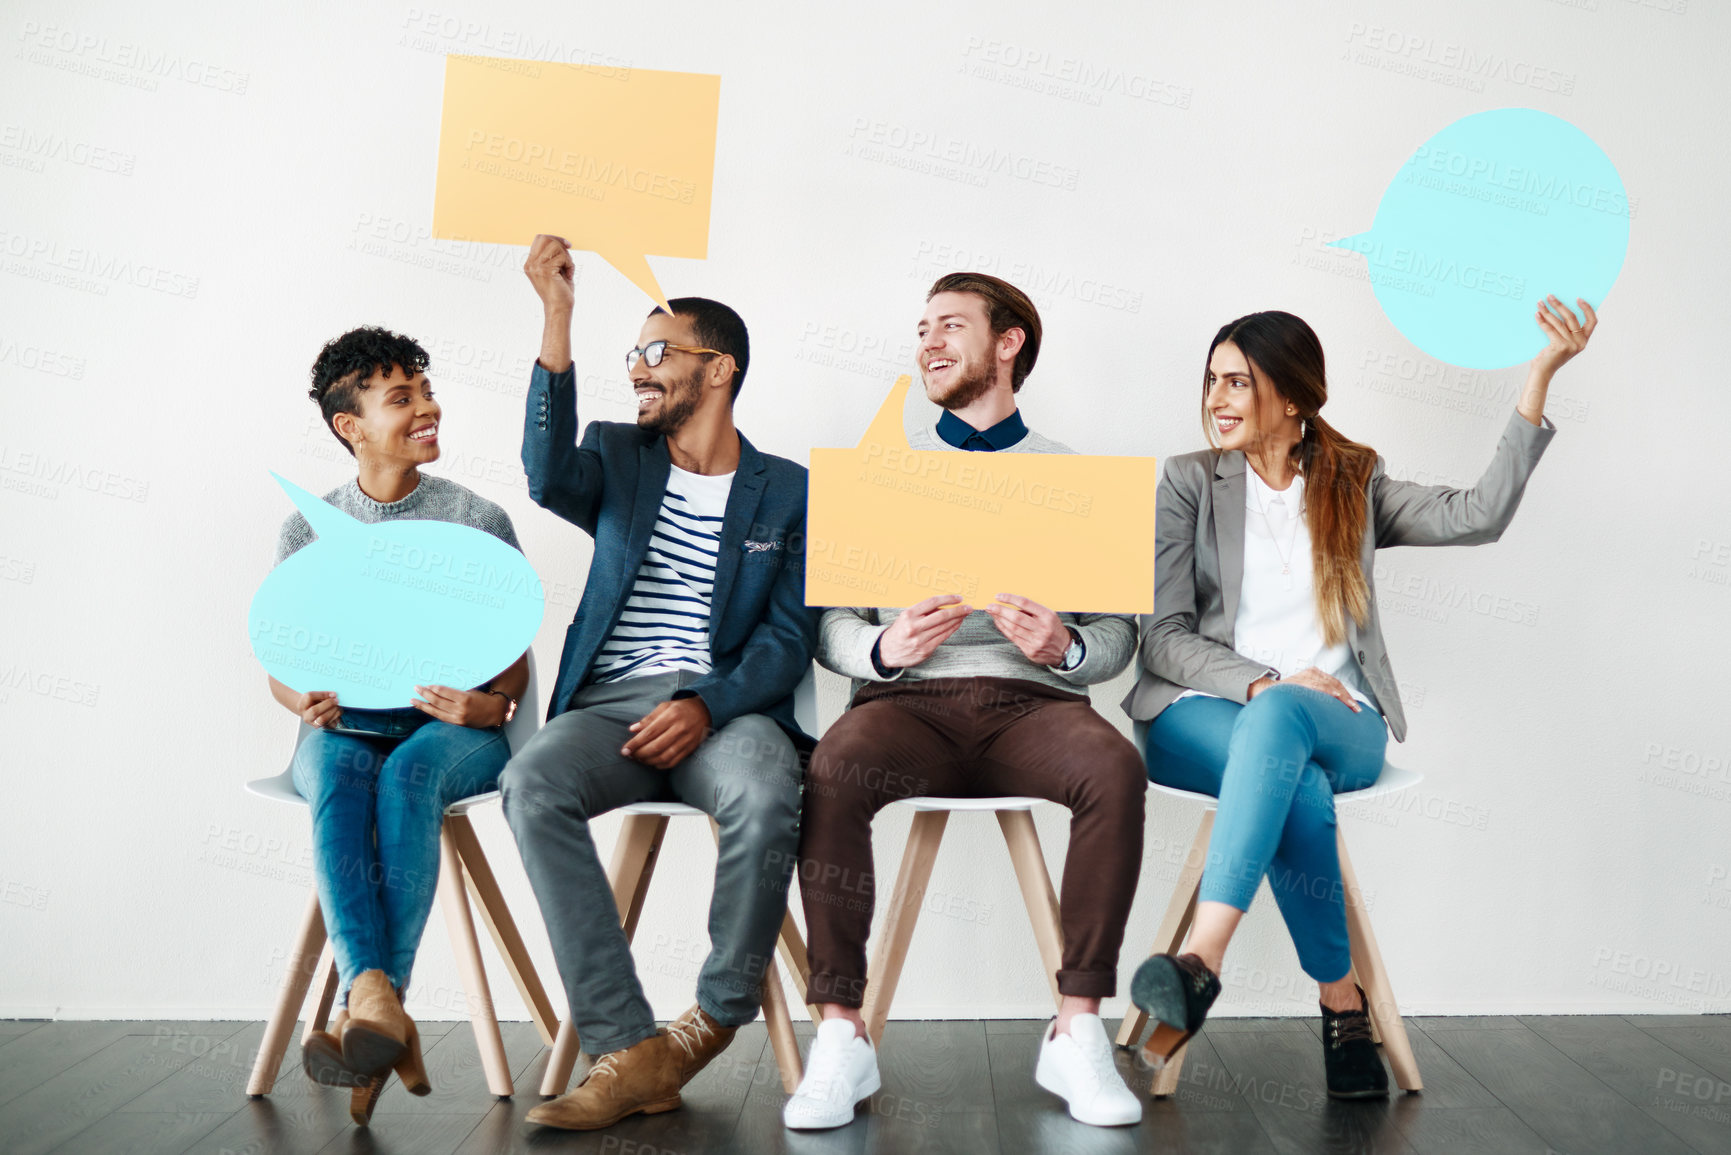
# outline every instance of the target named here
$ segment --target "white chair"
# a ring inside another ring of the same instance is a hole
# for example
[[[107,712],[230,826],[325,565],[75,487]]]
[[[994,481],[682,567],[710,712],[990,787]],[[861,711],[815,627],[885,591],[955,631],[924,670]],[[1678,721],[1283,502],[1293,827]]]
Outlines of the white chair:
[[[491,1092],[509,1098],[514,1089],[475,930],[470,903],[471,896],[545,1043],[552,1045],[560,1026],[469,820],[468,810],[496,800],[500,793],[493,791],[456,801],[445,810],[441,833],[438,893],[457,962],[483,1069]],[[339,979],[315,887],[307,905],[273,1014],[266,1028],[247,1087],[248,1095],[256,1098],[270,1093],[285,1055],[301,1004],[306,1003],[304,1038],[327,1025]],[[529,653],[529,681],[504,736],[515,754],[539,727],[538,685],[533,654]],[[307,803],[292,784],[292,754],[289,770],[245,784],[248,792],[266,799],[305,807]],[[310,728],[301,723],[296,749]]]
[[[950,813],[990,811],[996,815],[1011,857],[1055,1004],[1059,1001],[1056,976],[1061,965],[1062,941],[1057,897],[1047,871],[1031,811],[1044,800],[1028,797],[949,798],[932,796],[907,799],[890,804],[910,808],[914,813],[897,878],[868,969],[866,992],[861,1012],[874,1045],[879,1046]],[[805,951],[790,916],[782,934],[782,956],[815,1023],[821,1017],[808,995],[810,973]],[[817,737],[824,732],[817,717],[814,680],[809,672],[796,697],[796,715],[803,729]]]
[[[1337,843],[1345,900],[1353,978],[1365,989],[1374,1039],[1382,1045],[1399,1087],[1406,1091],[1422,1091],[1422,1081],[1364,904],[1363,898],[1343,837],[1337,826]],[[1193,921],[1218,800],[1209,795],[1151,783],[1152,791],[1204,804],[1204,813],[1174,889],[1173,896],[1160,925],[1151,954],[1178,954]],[[1364,789],[1335,794],[1336,805],[1372,799],[1404,790],[1421,782],[1423,774],[1386,763],[1376,783]],[[1186,1048],[1180,1048],[1154,1079],[1151,1093],[1156,1097],[1169,1096],[1176,1090]],[[1134,1046],[1147,1023],[1147,1015],[1132,1004],[1124,1018],[1116,1040],[1118,1046]]]
[[[608,873],[617,909],[628,943],[634,935],[669,821],[676,817],[709,817],[701,810],[680,802],[643,802],[619,808],[624,817]],[[802,1078],[802,1064],[788,1009],[777,975],[772,968],[765,974],[763,1007],[771,1043],[786,1091],[793,1093]],[[539,1091],[550,1098],[566,1092],[581,1047],[576,1031],[568,1018],[558,1031]],[[805,947],[791,913],[786,913],[779,938],[778,953],[803,1000],[809,976]],[[816,733],[815,676],[809,668],[794,693],[796,721],[809,733]],[[719,841],[719,829],[711,818],[712,835]]]
[[[1060,1001],[1056,980],[1063,952],[1058,900],[1047,871],[1031,811],[1044,800],[1030,797],[995,797],[973,798],[919,797],[891,803],[914,811],[911,827],[882,930],[871,960],[862,1014],[874,1045],[879,1045],[950,813],[993,811],[1001,828],[1019,884],[1055,1003]]]

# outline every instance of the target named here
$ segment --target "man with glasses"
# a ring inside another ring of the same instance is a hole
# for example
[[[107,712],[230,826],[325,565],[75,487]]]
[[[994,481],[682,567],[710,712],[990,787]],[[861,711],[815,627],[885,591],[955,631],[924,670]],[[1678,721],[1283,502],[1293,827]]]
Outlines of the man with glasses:
[[[803,605],[806,469],[755,449],[733,426],[733,406],[750,360],[746,327],[732,308],[703,298],[676,298],[650,313],[625,361],[638,403],[636,423],[590,421],[579,444],[570,327],[574,310],[573,263],[565,240],[541,234],[531,247],[524,269],[545,306],[544,340],[528,393],[522,457],[533,500],[593,536],[594,551],[582,599],[566,637],[545,727],[509,762],[500,779],[505,811],[546,923],[581,1045],[596,1060],[577,1088],[528,1112],[529,1122],[580,1131],[606,1127],[631,1114],[679,1107],[680,1089],[756,1015],[782,919],[797,846],[802,774],[800,752],[814,744],[795,724],[792,695],[815,650],[817,614]],[[589,827],[590,819],[626,804],[677,799],[709,813],[719,826],[718,860],[708,928],[711,949],[697,976],[697,1003],[665,1030],[655,1028]]]

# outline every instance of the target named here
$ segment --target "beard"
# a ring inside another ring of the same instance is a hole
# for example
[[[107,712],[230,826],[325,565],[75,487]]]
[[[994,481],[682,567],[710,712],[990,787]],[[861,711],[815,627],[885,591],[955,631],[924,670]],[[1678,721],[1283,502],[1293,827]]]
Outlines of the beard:
[[[664,388],[662,401],[658,411],[652,415],[639,416],[638,422],[639,428],[663,435],[675,434],[691,417],[700,405],[702,390],[700,382],[705,366],[699,365],[687,378]]]
[[[958,362],[956,376],[946,393],[937,394],[927,385],[928,399],[946,410],[954,410],[964,408],[986,394],[993,384],[993,376],[988,365],[970,359]]]

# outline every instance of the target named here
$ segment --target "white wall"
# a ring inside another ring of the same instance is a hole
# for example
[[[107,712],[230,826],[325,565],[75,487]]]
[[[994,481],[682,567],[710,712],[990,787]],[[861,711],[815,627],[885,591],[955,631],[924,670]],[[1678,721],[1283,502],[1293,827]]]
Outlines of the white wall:
[[[404,329],[429,346],[446,414],[444,472],[505,506],[554,596],[536,649],[548,680],[591,553],[587,538],[529,502],[518,462],[521,396],[538,341],[539,307],[519,271],[523,250],[428,241],[444,51],[556,54],[724,75],[709,260],[652,260],[667,290],[728,300],[750,323],[756,353],[739,422],[761,448],[803,460],[811,447],[852,444],[909,353],[925,285],[951,267],[988,267],[1034,290],[1049,336],[1024,402],[1031,425],[1086,452],[1167,455],[1201,447],[1195,398],[1206,342],[1219,323],[1255,308],[1289,308],[1319,330],[1333,365],[1331,419],[1410,476],[1469,482],[1489,457],[1522,376],[1517,368],[1449,389],[1397,387],[1427,362],[1386,322],[1353,258],[1317,240],[1366,229],[1388,178],[1421,140],[1462,114],[1521,104],[1568,117],[1612,156],[1637,207],[1627,261],[1591,350],[1560,374],[1552,399],[1560,430],[1506,539],[1486,549],[1387,553],[1382,609],[1412,728],[1396,759],[1426,773],[1412,810],[1378,808],[1344,821],[1402,1003],[1428,1013],[1731,1010],[1731,732],[1724,707],[1731,608],[1722,339],[1726,309],[1725,10],[1698,0],[1479,0],[1457,4],[1011,4],[777,5],[497,3],[300,5],[302,15],[251,16],[224,4],[23,3],[0,13],[0,354],[0,1016],[263,1016],[309,882],[306,814],[245,796],[240,784],[283,766],[292,722],[268,696],[241,623],[288,506],[267,469],[321,492],[352,473],[303,392],[319,344],[360,322]],[[964,916],[926,915],[896,1005],[900,1015],[1040,1015],[1047,997],[1006,854],[989,819],[956,819],[931,888]],[[714,855],[706,831],[675,827],[639,936],[638,958],[659,1014],[689,1005]],[[576,348],[587,418],[630,419],[620,361],[647,306],[641,292],[587,255],[581,258]],[[979,187],[847,153],[878,124],[1075,170],[1072,190],[994,173]],[[1230,959],[1228,1008],[1310,1014],[1316,1005],[1265,893]],[[1156,801],[1122,975],[1146,951],[1197,814]],[[1119,72],[1134,91],[1038,92],[1010,61],[1030,51]],[[496,809],[481,832],[550,983],[557,979],[522,871]],[[416,1014],[456,1015],[456,972],[435,910],[417,974]],[[1491,63],[1489,79],[1444,63],[1417,77],[1366,23]],[[880,871],[891,874],[907,820],[886,815],[877,832]],[[1065,850],[1065,814],[1048,807],[1039,825],[1055,873]],[[1118,725],[1123,678],[1095,698]]]

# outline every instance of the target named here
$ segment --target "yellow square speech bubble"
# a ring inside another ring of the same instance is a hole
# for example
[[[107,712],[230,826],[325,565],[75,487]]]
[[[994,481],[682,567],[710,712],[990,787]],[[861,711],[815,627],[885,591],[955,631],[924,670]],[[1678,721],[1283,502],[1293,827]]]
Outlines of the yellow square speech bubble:
[[[857,447],[813,450],[810,457],[805,602],[812,606],[906,607],[935,594],[957,594],[976,606],[1000,593],[1017,594],[1063,612],[1148,613],[1154,606],[1154,526],[1158,469],[1155,457],[914,450],[908,445],[902,426],[903,404],[912,378],[900,377]]]
[[[595,251],[664,307],[667,301],[644,255],[706,258],[720,87],[717,75],[563,64],[492,57],[447,56],[432,232],[438,238],[526,245],[538,232],[563,236],[573,248]]]

